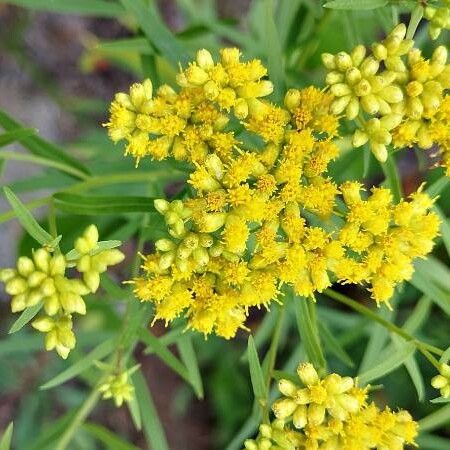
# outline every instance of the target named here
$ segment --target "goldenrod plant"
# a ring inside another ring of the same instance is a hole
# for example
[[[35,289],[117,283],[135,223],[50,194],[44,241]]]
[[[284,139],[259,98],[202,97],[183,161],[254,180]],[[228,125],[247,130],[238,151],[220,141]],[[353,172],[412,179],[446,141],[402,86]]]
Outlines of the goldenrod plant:
[[[450,337],[449,333],[450,297],[450,94],[450,66],[447,55],[450,3],[446,0],[364,0],[296,1],[254,0],[239,28],[220,18],[215,0],[176,1],[186,30],[177,36],[163,20],[155,2],[144,0],[106,0],[50,2],[16,0],[6,2],[33,9],[117,19],[131,37],[105,41],[85,35],[81,68],[92,71],[97,60],[133,75],[112,98],[103,98],[99,106],[81,100],[72,107],[94,132],[59,148],[0,110],[0,146],[18,142],[27,152],[0,150],[2,165],[12,160],[39,165],[44,173],[4,185],[4,195],[11,209],[0,214],[0,223],[17,218],[25,232],[19,241],[17,261],[12,269],[2,262],[0,277],[11,312],[18,315],[0,343],[0,356],[10,359],[0,371],[0,386],[11,391],[34,360],[33,391],[22,403],[0,442],[0,449],[54,450],[137,449],[185,449],[270,450],[397,450],[415,447],[431,450],[450,449]],[[177,421],[203,420],[189,412],[193,391],[209,419],[207,447],[177,437]],[[122,406],[134,428],[109,419]],[[47,195],[24,203],[21,193],[43,191]],[[168,382],[159,362],[180,378]],[[45,206],[44,217],[32,210]],[[50,409],[64,412],[57,420]],[[7,314],[0,323],[3,330],[9,320]],[[159,391],[154,400],[149,386]],[[89,115],[92,108],[102,122]],[[56,357],[41,350],[56,350]]]

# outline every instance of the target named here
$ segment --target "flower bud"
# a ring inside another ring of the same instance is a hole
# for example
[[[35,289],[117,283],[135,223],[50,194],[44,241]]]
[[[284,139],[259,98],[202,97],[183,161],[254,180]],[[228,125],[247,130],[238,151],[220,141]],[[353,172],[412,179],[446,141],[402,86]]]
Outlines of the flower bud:
[[[280,379],[278,383],[278,388],[281,393],[285,396],[290,397],[294,397],[295,394],[298,389],[298,386],[292,382],[286,379]]]
[[[297,369],[297,373],[303,384],[307,386],[313,385],[317,383],[318,383],[319,379],[317,372],[314,367],[311,363],[303,363],[299,365]],[[307,300],[303,300],[301,301],[305,301]]]
[[[379,101],[374,95],[370,94],[361,98],[361,105],[365,112],[366,112],[371,115],[373,115],[377,114],[380,108]]]
[[[44,316],[34,320],[31,325],[32,325],[32,327],[41,332],[47,333],[53,329],[54,327],[54,321],[50,317],[46,317]]]
[[[59,297],[56,293],[45,298],[44,307],[45,312],[50,316],[55,316],[53,315],[57,314],[60,309],[60,304]]]
[[[209,214],[205,214],[203,218],[202,216],[201,231],[205,233],[211,233],[216,231],[224,225],[226,218],[226,213],[211,213]]]
[[[367,57],[362,63],[360,67],[361,75],[362,73],[363,78],[372,76],[376,74],[378,70],[380,65],[379,61],[372,57]]]
[[[293,413],[297,407],[296,403],[291,399],[289,398],[284,398],[279,400],[278,400],[273,404],[272,409],[273,412],[276,417],[282,419],[290,417]]]
[[[382,61],[386,59],[388,55],[387,49],[386,48],[383,44],[379,43],[376,43],[372,45],[372,52],[374,56],[377,60]]]
[[[205,84],[209,79],[209,76],[207,72],[197,65],[192,64],[186,69],[185,74],[186,78],[188,82],[189,83],[195,86],[201,86]]]
[[[161,214],[164,215],[169,209],[170,204],[169,203],[167,200],[163,199],[155,199],[154,202],[154,206],[157,211]]]
[[[176,249],[175,248],[175,243],[169,239],[167,239],[163,238],[165,239],[160,239],[155,242],[155,246],[157,250],[164,252],[165,252]]]
[[[354,86],[354,91],[357,96],[365,96],[371,93],[372,89],[371,85],[370,84],[366,79],[362,79],[361,81]]]
[[[391,85],[390,86],[386,86],[379,94],[381,97],[389,103],[397,103],[403,100],[403,93],[401,89],[397,86]]]
[[[29,286],[29,287],[33,288],[38,286],[46,279],[47,275],[44,273],[35,271],[27,278],[27,282]]]
[[[354,66],[359,66],[362,62],[363,61],[366,54],[366,49],[364,45],[358,45],[352,50],[351,54],[351,58]]]
[[[98,290],[100,283],[100,276],[99,272],[91,270],[89,271],[84,273],[83,278],[84,281],[86,285],[92,293],[94,293]]]
[[[175,259],[175,251],[170,251],[168,252],[167,252],[162,255],[161,256],[159,260],[159,267],[162,271],[167,269],[171,266]]]
[[[300,102],[300,93],[298,89],[289,89],[286,94],[284,99],[284,103],[287,108],[292,111],[293,110],[298,107],[298,106]],[[327,84],[331,84],[333,83],[329,83]]]
[[[352,97],[349,95],[338,98],[332,102],[330,110],[332,114],[336,115],[340,115],[345,109],[349,103]]]
[[[238,48],[225,48],[221,50],[220,51],[220,55],[222,64],[226,66],[233,65],[239,63],[240,56],[240,52]]]
[[[313,403],[309,405],[307,413],[308,421],[309,424],[313,426],[317,426],[323,423],[323,422],[325,418],[325,413],[326,411],[325,406]]]
[[[348,53],[344,52],[340,52],[334,56],[334,61],[337,68],[341,71],[345,71],[350,68],[353,64],[352,59]]]
[[[214,243],[209,249],[209,253],[211,257],[219,257],[222,253],[224,250],[224,249],[223,245],[219,243]]]
[[[32,273],[35,269],[33,261],[29,258],[23,256],[18,258],[17,265],[17,269],[20,275],[26,277]]]
[[[327,73],[325,81],[327,85],[333,85],[337,83],[341,83],[344,82],[345,78],[343,74],[339,72],[335,71],[332,71]]]
[[[214,66],[214,62],[211,54],[208,50],[204,49],[200,49],[202,50],[198,50],[196,57],[197,64],[202,68],[205,69],[211,68]]]
[[[331,86],[330,90],[334,96],[339,97],[340,97],[351,94],[351,90],[347,84],[342,83],[338,83]]]
[[[199,247],[194,250],[192,254],[194,261],[200,266],[205,266],[208,264],[210,257],[209,259],[209,254],[207,250],[203,247]]]
[[[0,281],[4,283],[13,278],[17,274],[15,270],[10,268],[0,269]]]
[[[42,248],[40,248],[33,253],[33,259],[38,270],[40,270],[43,272],[47,273],[49,270],[50,255],[48,251]]]
[[[345,77],[347,82],[352,85],[358,83],[361,79],[361,72],[355,67],[350,67],[346,72]]]
[[[11,303],[11,311],[14,313],[23,311],[27,306],[27,295],[25,294],[19,294],[21,295],[16,295],[12,298]]]
[[[386,162],[388,154],[387,149],[385,145],[376,143],[372,143],[371,145],[371,149],[375,157],[381,162]]]
[[[210,80],[205,83],[204,88],[204,92],[207,99],[212,101],[216,99],[218,96],[220,92],[218,85],[212,80]]]
[[[335,56],[329,53],[323,53],[321,56],[322,62],[326,69],[332,70],[336,69]]]

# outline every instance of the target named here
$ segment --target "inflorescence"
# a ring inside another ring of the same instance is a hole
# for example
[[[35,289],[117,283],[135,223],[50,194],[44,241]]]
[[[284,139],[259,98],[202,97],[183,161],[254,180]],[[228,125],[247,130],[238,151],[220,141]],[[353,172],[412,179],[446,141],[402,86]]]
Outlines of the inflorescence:
[[[402,27],[396,29],[373,51],[377,56],[366,57],[364,48],[359,47],[350,55],[324,56],[333,76],[326,77],[332,89],[320,90],[314,87],[288,90],[281,107],[263,98],[272,92],[273,85],[265,78],[267,71],[259,60],[243,62],[237,49],[221,49],[219,62],[215,62],[208,51],[200,49],[195,60],[177,76],[179,91],[163,84],[154,94],[150,80],[131,86],[129,94],[118,93],[112,103],[110,121],[106,124],[112,141],[126,140],[126,154],[132,154],[138,163],[144,157],[160,160],[170,157],[192,163],[192,170],[188,182],[196,194],[183,200],[155,200],[155,208],[164,218],[169,234],[156,242],[156,252],[145,256],[141,275],[132,281],[138,299],[155,303],[155,318],[169,322],[182,315],[187,318],[189,328],[230,338],[243,326],[250,307],[268,306],[271,301],[280,299],[283,285],[291,286],[297,295],[312,298],[335,282],[360,284],[367,287],[376,303],[389,303],[396,285],[412,276],[414,259],[423,257],[430,252],[439,229],[439,218],[430,209],[435,201],[420,189],[396,205],[388,188],[374,187],[368,193],[357,181],[338,185],[326,175],[329,163],[337,158],[340,115],[345,109],[350,119],[367,110],[372,115],[385,114],[377,121],[397,135],[398,130],[413,120],[406,112],[404,88],[413,79],[400,57],[410,51],[431,75],[417,78],[418,83],[440,86],[436,101],[440,109],[431,119],[427,108],[414,121],[427,124],[427,129],[448,120],[448,100],[442,100],[443,87],[439,83],[449,71],[445,64],[446,52],[439,48],[431,64],[412,50],[412,42],[403,39]],[[361,96],[363,84],[378,86],[370,97]],[[377,76],[381,61],[390,69]],[[426,103],[428,96],[413,97]]]
[[[388,407],[381,411],[373,402],[368,401],[367,388],[357,387],[357,380],[349,377],[342,377],[335,372],[320,379],[315,369],[310,363],[301,363],[297,370],[298,378],[295,382],[285,379],[279,381],[278,387],[282,397],[273,404],[272,409],[276,418],[272,423],[261,424],[257,438],[245,441],[245,450],[330,450],[349,449],[368,450],[373,449],[402,450],[406,444],[414,445],[418,426],[407,411],[403,410],[395,412]]]

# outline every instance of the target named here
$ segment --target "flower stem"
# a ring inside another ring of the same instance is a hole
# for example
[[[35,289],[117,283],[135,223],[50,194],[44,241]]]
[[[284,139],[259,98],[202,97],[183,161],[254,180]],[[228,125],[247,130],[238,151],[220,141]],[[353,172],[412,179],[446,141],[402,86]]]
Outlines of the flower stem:
[[[376,314],[375,312],[345,295],[337,292],[331,289],[326,289],[324,292],[327,296],[348,306],[356,311],[377,322],[390,331],[398,335],[408,341],[413,343],[416,347],[435,367],[439,367],[439,362],[433,357],[432,352],[440,356],[444,353],[442,350],[430,344],[428,344],[417,339],[398,326]]]
[[[424,10],[422,5],[417,5],[413,11],[412,11],[406,34],[406,39],[413,39],[418,26],[423,16],[423,14]]]
[[[401,181],[396,164],[394,156],[389,152],[386,162],[381,164],[385,177],[388,186],[391,190],[395,203],[399,203],[403,197]]]

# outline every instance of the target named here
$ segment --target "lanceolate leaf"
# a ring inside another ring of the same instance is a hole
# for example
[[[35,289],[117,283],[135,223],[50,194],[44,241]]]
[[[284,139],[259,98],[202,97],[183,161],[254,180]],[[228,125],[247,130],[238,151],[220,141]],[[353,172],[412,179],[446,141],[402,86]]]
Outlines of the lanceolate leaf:
[[[15,212],[19,221],[29,234],[38,242],[42,245],[51,245],[55,238],[43,229],[37,222],[32,215],[24,205],[12,191],[8,187],[4,187],[4,192],[7,199],[11,206]]]
[[[249,365],[251,380],[255,398],[260,400],[265,398],[266,394],[266,388],[264,380],[264,376],[257,352],[253,337],[250,335],[248,339],[248,355]]]
[[[34,306],[25,309],[20,316],[14,323],[10,329],[8,333],[11,334],[16,332],[20,330],[36,316],[42,307],[42,303],[39,303]]]
[[[89,173],[88,169],[75,158],[71,156],[55,145],[48,142],[38,136],[27,136],[19,139],[20,143],[32,153],[38,156],[52,160],[61,162],[73,167],[79,171],[79,175],[78,178],[85,178]],[[12,118],[4,111],[0,110],[0,125],[7,131],[13,131],[17,129],[23,129],[23,126]],[[56,4],[56,2],[50,2],[46,1],[46,4],[52,3]],[[58,4],[62,4],[64,2],[57,2]]]
[[[388,4],[388,0],[332,0],[324,4],[324,7],[332,9],[349,10],[367,10],[374,9],[386,6]]]
[[[6,429],[2,436],[0,440],[0,450],[10,450],[11,446],[12,437],[13,431],[13,422],[11,422]]]
[[[191,385],[194,389],[198,398],[203,398],[204,393],[203,390],[203,386],[197,359],[191,336],[186,335],[181,337],[178,341],[178,347],[180,354],[182,360],[187,369]]]
[[[0,147],[5,146],[22,138],[23,138],[34,135],[36,132],[36,130],[31,128],[20,128],[15,130],[6,132],[7,133],[0,134]]]
[[[72,214],[85,215],[113,214],[124,213],[147,212],[154,211],[153,200],[152,198],[140,196],[104,196],[82,195],[67,193],[58,193],[54,195],[55,207],[64,212]]]
[[[122,438],[101,425],[96,424],[92,423],[85,423],[82,428],[94,437],[99,441],[103,443],[108,450],[138,450],[137,447],[127,442]]]

